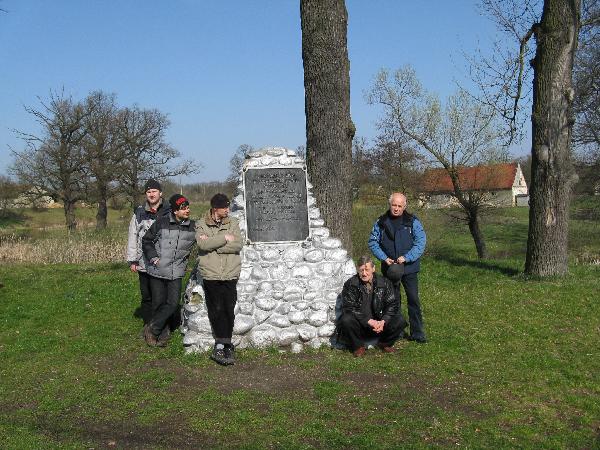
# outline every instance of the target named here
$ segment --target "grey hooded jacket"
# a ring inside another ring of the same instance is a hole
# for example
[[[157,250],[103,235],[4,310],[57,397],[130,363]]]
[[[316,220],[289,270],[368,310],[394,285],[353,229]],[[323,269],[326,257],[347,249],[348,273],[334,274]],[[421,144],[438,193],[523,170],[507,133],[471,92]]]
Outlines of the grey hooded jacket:
[[[162,199],[156,210],[152,210],[147,202],[143,205],[137,207],[129,223],[127,250],[126,259],[129,264],[138,264],[138,271],[146,272],[142,249],[142,238],[158,216],[168,213],[170,209],[164,209]]]
[[[182,222],[177,221],[172,212],[158,218],[147,231],[142,240],[142,244],[147,273],[154,277],[172,280],[182,278],[185,274],[188,258],[195,241],[195,231],[196,225],[194,221],[188,219]],[[151,263],[158,258],[158,264]]]

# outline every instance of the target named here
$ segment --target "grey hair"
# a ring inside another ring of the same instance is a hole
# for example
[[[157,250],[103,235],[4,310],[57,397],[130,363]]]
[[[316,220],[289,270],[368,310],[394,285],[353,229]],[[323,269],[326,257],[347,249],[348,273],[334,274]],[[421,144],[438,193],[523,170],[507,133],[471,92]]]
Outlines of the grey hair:
[[[405,203],[407,203],[407,199],[406,195],[400,192],[392,192],[389,197],[388,202],[391,205],[392,200],[393,196],[397,195],[401,195],[405,200]]]
[[[366,255],[363,255],[358,258],[356,266],[357,268],[360,267],[364,266],[366,264],[370,263],[373,268],[375,265],[371,257]]]

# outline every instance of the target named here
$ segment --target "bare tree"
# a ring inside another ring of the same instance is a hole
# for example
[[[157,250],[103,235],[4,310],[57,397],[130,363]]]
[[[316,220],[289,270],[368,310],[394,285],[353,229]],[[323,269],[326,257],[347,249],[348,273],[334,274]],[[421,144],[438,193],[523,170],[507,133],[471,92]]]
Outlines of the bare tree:
[[[229,164],[230,172],[226,180],[233,188],[237,185],[243,165],[244,161],[246,157],[250,152],[254,151],[254,147],[248,144],[243,144],[238,147],[236,151],[230,159]]]
[[[307,168],[314,188],[314,193],[326,223],[334,236],[338,237],[350,253],[352,248],[351,236],[352,168],[352,142],[355,132],[355,128],[350,116],[350,91],[349,64],[347,48],[347,25],[348,17],[344,0],[301,0],[300,5],[302,36],[302,53],[304,69]]]
[[[376,104],[383,107],[383,116],[379,123],[380,128],[387,134],[393,128],[396,135],[409,140],[416,145],[435,163],[442,166],[450,178],[453,186],[453,194],[461,207],[476,247],[479,258],[487,258],[487,250],[479,221],[481,212],[488,200],[486,193],[466,188],[461,177],[461,167],[505,160],[506,152],[500,144],[501,130],[495,120],[495,111],[477,102],[463,90],[450,97],[444,107],[437,97],[424,90],[411,67],[407,66],[391,74],[386,70],[380,70],[366,98],[369,104]]]
[[[89,112],[85,120],[85,125],[87,133],[83,141],[84,155],[86,166],[90,176],[88,200],[96,202],[98,206],[96,217],[96,229],[105,229],[107,225],[108,200],[116,191],[116,181],[120,170],[125,158],[122,142],[118,138],[116,127],[116,119],[117,113],[116,98],[115,94],[107,94],[101,91],[94,91],[88,95],[84,103]]]
[[[202,166],[191,160],[185,160],[175,163],[181,154],[166,142],[166,131],[170,124],[166,115],[155,109],[143,109],[136,106],[121,109],[117,116],[117,127],[121,144],[125,153],[125,159],[119,172],[119,182],[123,191],[128,197],[133,207],[137,204],[142,191],[142,185],[144,181],[150,178],[164,179],[177,176],[195,174]]]
[[[91,112],[81,104],[76,103],[69,97],[51,92],[49,103],[44,103],[40,98],[41,108],[26,107],[25,110],[35,118],[42,128],[40,136],[15,130],[25,143],[25,150],[13,150],[14,160],[11,171],[20,182],[35,187],[36,191],[63,203],[66,225],[69,231],[76,230],[75,207],[77,201],[85,199],[87,176],[82,146],[82,142],[86,135],[85,121]]]

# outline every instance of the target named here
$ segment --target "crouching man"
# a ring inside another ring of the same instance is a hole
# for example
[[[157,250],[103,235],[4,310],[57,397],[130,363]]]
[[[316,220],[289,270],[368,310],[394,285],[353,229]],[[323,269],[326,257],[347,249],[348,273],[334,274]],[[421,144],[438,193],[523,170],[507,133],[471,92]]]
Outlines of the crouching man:
[[[393,347],[396,340],[402,335],[407,324],[401,314],[398,300],[394,293],[392,283],[387,279],[375,273],[375,267],[370,257],[362,255],[357,264],[357,274],[352,277],[345,282],[342,293],[342,315],[337,323],[341,342],[346,344],[357,358],[364,355],[368,341],[377,340],[377,346],[384,352],[391,353],[395,351]]]
[[[148,346],[166,346],[170,336],[169,320],[178,307],[182,286],[182,279],[185,274],[188,258],[195,241],[195,222],[189,219],[190,215],[189,201],[183,195],[175,194],[169,200],[171,212],[162,216],[155,221],[143,237],[142,244],[147,271],[150,278],[150,286],[152,298],[152,314],[150,322],[144,327],[144,337]]]

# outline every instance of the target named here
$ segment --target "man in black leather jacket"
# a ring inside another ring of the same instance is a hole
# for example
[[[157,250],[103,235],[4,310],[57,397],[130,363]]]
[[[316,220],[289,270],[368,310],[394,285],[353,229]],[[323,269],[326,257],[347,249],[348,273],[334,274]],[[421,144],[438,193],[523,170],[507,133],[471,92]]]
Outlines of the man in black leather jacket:
[[[342,315],[338,322],[340,341],[348,345],[355,356],[359,357],[365,354],[367,340],[378,340],[377,346],[386,353],[394,353],[393,343],[402,335],[407,325],[401,313],[398,300],[394,293],[393,286],[389,280],[375,273],[375,267],[370,257],[362,255],[357,264],[357,274],[346,281],[342,293]]]

